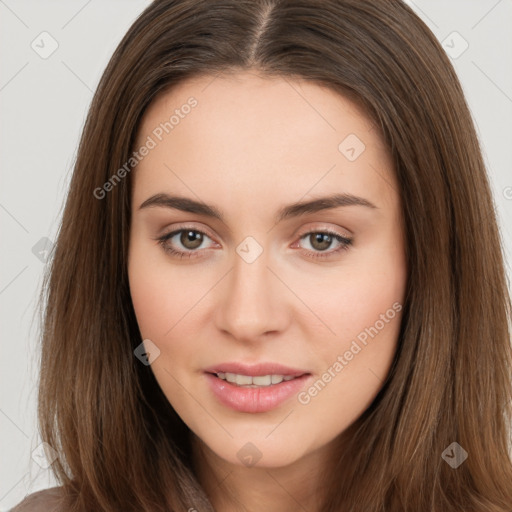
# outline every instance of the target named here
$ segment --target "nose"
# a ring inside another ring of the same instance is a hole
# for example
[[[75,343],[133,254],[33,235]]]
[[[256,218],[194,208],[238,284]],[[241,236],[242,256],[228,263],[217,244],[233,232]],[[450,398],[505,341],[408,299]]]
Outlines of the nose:
[[[260,340],[266,335],[284,330],[288,321],[286,313],[286,287],[279,279],[269,266],[267,253],[263,252],[255,261],[249,262],[235,253],[233,266],[226,276],[221,287],[216,314],[216,320],[217,328],[226,333],[230,334],[233,338],[242,342],[252,342]]]

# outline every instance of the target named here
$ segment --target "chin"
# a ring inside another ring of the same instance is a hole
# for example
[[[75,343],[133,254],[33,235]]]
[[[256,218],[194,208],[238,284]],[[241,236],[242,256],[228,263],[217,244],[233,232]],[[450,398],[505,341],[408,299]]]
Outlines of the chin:
[[[307,442],[293,442],[289,438],[287,442],[283,442],[283,436],[270,439],[272,436],[265,438],[268,435],[267,428],[263,433],[261,427],[258,433],[253,435],[236,436],[232,439],[216,439],[215,442],[207,443],[208,448],[224,461],[235,466],[253,468],[251,467],[264,468],[280,468],[294,463],[307,453],[302,449]]]

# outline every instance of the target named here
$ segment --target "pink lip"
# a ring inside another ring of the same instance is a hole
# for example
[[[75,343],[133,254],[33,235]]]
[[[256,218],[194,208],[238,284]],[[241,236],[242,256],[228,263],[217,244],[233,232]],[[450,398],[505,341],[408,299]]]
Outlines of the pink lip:
[[[239,412],[254,413],[260,413],[274,409],[299,392],[313,376],[309,373],[275,364],[262,364],[250,366],[236,363],[226,363],[207,369],[205,374],[211,391],[218,400],[224,405]],[[293,375],[294,379],[271,385],[257,388],[242,387],[228,382],[216,376],[218,372],[257,376],[266,375]]]
[[[277,363],[260,363],[251,365],[235,362],[226,362],[205,369],[205,372],[212,374],[221,372],[224,373],[232,373],[251,376],[278,375],[299,377],[305,374],[310,373],[305,370],[298,369],[284,366]]]

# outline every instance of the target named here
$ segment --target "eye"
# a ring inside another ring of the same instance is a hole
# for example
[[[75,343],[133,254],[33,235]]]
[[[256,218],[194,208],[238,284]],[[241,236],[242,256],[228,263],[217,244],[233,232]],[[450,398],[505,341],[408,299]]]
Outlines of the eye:
[[[206,233],[198,229],[186,228],[180,228],[155,239],[161,245],[165,252],[173,256],[180,258],[195,258],[205,239],[205,237],[211,239]],[[336,232],[328,230],[324,231],[311,231],[302,235],[299,240],[309,240],[312,250],[307,250],[308,257],[317,258],[326,258],[345,250],[351,245],[353,239],[347,238]],[[326,250],[333,245],[333,241],[338,244],[338,248],[330,251]],[[176,244],[180,244],[185,250],[176,249]]]
[[[328,230],[326,231],[311,231],[301,236],[300,240],[306,240],[310,241],[310,245],[313,249],[313,251],[308,251],[311,255],[312,258],[327,258],[342,251],[347,250],[353,240],[345,237],[338,233]],[[338,248],[330,251],[326,251],[334,242],[338,242]]]
[[[188,228],[175,230],[156,239],[163,248],[165,252],[179,258],[188,258],[195,257],[195,254],[202,244],[205,237],[210,238],[207,234],[200,230]],[[177,250],[172,248],[178,243],[187,250]],[[172,239],[176,239],[174,243]]]

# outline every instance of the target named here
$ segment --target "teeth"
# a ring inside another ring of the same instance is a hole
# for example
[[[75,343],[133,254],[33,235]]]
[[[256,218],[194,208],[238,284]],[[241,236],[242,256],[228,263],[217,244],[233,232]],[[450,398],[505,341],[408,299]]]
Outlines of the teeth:
[[[255,376],[240,375],[240,374],[218,372],[216,375],[220,378],[236,385],[246,387],[264,387],[280,383],[283,381],[288,381],[296,378],[292,376],[275,375]]]

